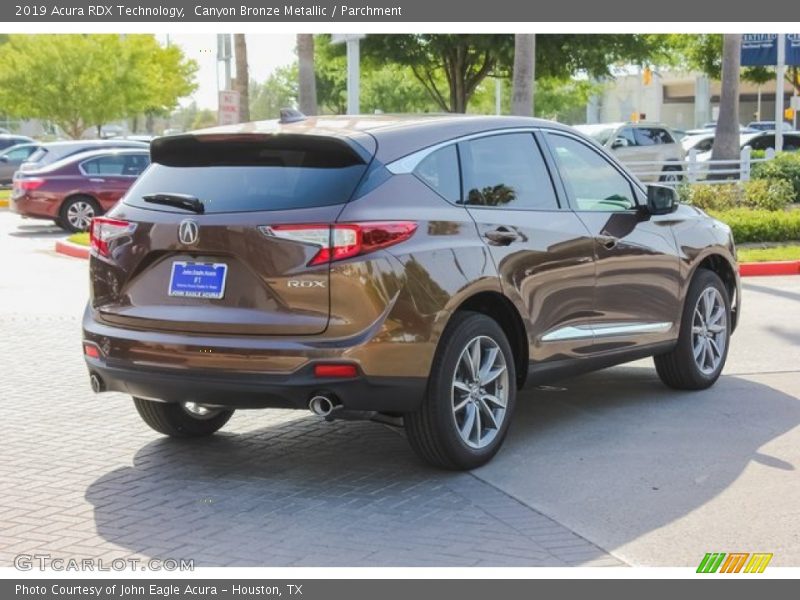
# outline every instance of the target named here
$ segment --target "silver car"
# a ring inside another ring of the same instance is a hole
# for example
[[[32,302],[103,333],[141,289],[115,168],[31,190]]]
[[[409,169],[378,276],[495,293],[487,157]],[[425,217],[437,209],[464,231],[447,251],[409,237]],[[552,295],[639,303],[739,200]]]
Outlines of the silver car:
[[[0,185],[6,185],[11,183],[14,174],[22,163],[28,159],[33,153],[42,146],[38,143],[27,143],[10,147],[0,153]]]

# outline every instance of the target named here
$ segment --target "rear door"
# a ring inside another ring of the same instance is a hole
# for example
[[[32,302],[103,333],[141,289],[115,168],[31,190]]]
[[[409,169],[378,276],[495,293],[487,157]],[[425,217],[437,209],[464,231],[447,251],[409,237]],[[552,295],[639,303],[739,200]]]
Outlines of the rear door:
[[[108,260],[93,260],[94,305],[103,320],[132,327],[202,333],[248,335],[308,335],[322,333],[329,323],[329,264],[320,258],[320,251],[330,244],[330,227],[364,175],[370,155],[346,141],[326,137],[287,135],[181,136],[153,145],[151,152],[153,163],[109,216],[136,225],[128,243]],[[203,205],[202,213],[171,205],[170,201],[187,197]],[[110,277],[116,285],[106,285]]]
[[[463,200],[490,250],[507,296],[513,300],[526,320],[533,335],[529,340],[529,357],[536,362],[580,355],[591,347],[591,333],[564,339],[563,332],[586,323],[591,317],[594,284],[593,241],[586,228],[572,211],[560,203],[550,172],[533,132],[494,135],[461,142],[459,146],[463,181]]]

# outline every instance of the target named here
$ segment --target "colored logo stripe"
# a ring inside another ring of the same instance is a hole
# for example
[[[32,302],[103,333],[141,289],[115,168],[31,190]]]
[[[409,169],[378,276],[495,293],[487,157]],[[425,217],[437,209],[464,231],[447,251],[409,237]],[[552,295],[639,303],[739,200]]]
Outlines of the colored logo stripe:
[[[751,558],[744,570],[745,573],[763,573],[766,568],[771,561],[773,554],[771,553],[756,553],[751,555]]]
[[[700,573],[739,573],[743,571],[745,573],[763,573],[773,557],[773,553],[756,553],[752,554],[746,553],[706,553],[695,572]]]

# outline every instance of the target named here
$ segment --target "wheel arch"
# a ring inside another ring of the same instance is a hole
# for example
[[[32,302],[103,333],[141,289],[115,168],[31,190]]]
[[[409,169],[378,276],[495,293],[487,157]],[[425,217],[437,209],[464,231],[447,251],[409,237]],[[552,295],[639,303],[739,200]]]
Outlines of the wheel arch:
[[[521,316],[513,303],[502,293],[495,291],[481,291],[465,299],[456,307],[451,316],[460,311],[470,311],[480,313],[490,317],[498,323],[505,333],[514,354],[516,376],[518,388],[523,387],[527,376],[529,356],[527,330]]]
[[[739,282],[736,269],[729,259],[722,254],[715,252],[711,252],[696,262],[692,271],[689,281],[693,280],[699,269],[703,269],[711,271],[718,275],[722,281],[728,293],[731,304],[731,310],[733,315],[731,331],[733,332],[738,322],[739,292]]]

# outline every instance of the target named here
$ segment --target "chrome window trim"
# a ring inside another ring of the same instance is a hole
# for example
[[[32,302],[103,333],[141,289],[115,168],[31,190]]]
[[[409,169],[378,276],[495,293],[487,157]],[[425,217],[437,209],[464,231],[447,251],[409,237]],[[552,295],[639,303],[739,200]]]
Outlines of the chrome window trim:
[[[544,342],[611,337],[625,335],[651,333],[665,333],[673,327],[673,322],[650,322],[648,323],[610,323],[599,325],[584,325],[560,327],[545,334],[540,338]]]
[[[422,149],[391,162],[386,165],[387,170],[396,175],[401,174],[412,174],[421,161],[437,150],[466,141],[499,135],[519,133],[528,133],[532,134],[543,129],[542,127],[517,127],[515,128],[498,129],[470,134],[451,139]]]

